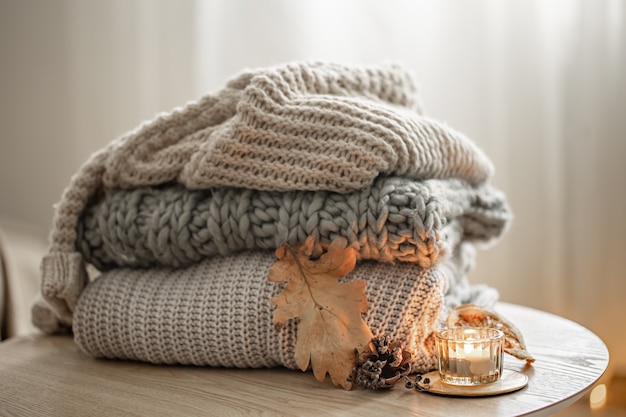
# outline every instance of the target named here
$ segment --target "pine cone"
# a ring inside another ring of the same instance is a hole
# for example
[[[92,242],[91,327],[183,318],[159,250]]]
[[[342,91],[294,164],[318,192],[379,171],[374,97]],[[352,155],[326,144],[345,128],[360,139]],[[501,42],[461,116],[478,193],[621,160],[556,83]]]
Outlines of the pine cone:
[[[411,368],[410,363],[411,357],[411,353],[402,349],[400,343],[396,342],[390,343],[387,336],[380,338],[373,338],[369,344],[369,351],[359,354],[355,352],[357,357],[356,364],[352,371],[352,375],[348,379],[359,386],[373,390],[390,388],[401,379],[410,373]]]

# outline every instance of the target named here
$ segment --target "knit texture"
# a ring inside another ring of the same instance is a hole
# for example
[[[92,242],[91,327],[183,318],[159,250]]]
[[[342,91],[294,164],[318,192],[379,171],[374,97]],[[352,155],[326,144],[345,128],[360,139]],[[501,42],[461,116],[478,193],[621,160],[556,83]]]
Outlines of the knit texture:
[[[109,190],[101,201],[89,208],[79,225],[79,247],[86,260],[101,270],[122,266],[147,267],[158,265],[180,267],[189,265],[211,256],[231,254],[242,250],[274,249],[284,243],[302,242],[310,235],[315,235],[320,247],[338,237],[346,237],[349,245],[356,249],[360,260],[370,259],[386,262],[395,261],[414,262],[425,268],[435,265],[445,253],[462,239],[468,241],[488,242],[500,236],[511,217],[503,194],[486,185],[472,186],[461,180],[437,180],[417,181],[395,177],[390,178],[380,177],[371,186],[346,194],[321,191],[316,192],[298,191],[282,193],[232,188],[220,188],[212,190],[189,190],[180,185],[161,187],[142,187],[131,190]]]
[[[294,355],[297,322],[291,321],[278,333],[273,327],[270,299],[283,288],[267,280],[268,270],[276,260],[271,252],[248,251],[234,256],[215,257],[182,269],[159,268],[145,269],[118,268],[104,274],[87,286],[81,297],[75,314],[73,328],[76,342],[87,354],[98,357],[140,360],[160,364],[186,364],[233,367],[264,367],[283,366],[297,370]],[[444,310],[444,292],[449,282],[461,280],[464,268],[457,266],[469,261],[455,258],[439,267],[424,269],[412,263],[385,264],[376,262],[360,262],[344,280],[365,280],[369,309],[364,318],[376,336],[387,335],[413,354],[413,369],[420,373],[436,368],[436,361],[433,336],[443,313],[455,305],[450,305]]]
[[[88,159],[72,178],[57,207],[52,229],[50,251],[42,263],[42,296],[54,316],[65,326],[71,324],[75,297],[85,285],[84,263],[80,252],[76,250],[80,216],[99,195],[110,189],[158,185],[176,182],[189,189],[207,189],[217,187],[234,187],[270,191],[326,191],[347,193],[369,187],[379,175],[400,176],[411,179],[456,178],[475,185],[485,183],[493,172],[491,161],[465,136],[443,124],[423,116],[415,82],[410,71],[397,64],[363,67],[304,62],[243,72],[227,83],[224,89],[152,120],[114,141]],[[33,316],[34,324],[49,327],[50,322],[41,309]]]
[[[368,186],[380,174],[393,174],[410,178],[462,178],[474,183],[484,182],[493,170],[491,162],[469,139],[445,125],[420,115],[416,87],[411,75],[404,67],[393,65],[367,68],[313,63],[297,63],[245,73],[230,82],[218,98],[208,99],[161,118],[134,133],[108,156],[103,184],[109,188],[156,184],[176,180],[191,188],[230,186],[266,190],[322,190],[346,192]]]

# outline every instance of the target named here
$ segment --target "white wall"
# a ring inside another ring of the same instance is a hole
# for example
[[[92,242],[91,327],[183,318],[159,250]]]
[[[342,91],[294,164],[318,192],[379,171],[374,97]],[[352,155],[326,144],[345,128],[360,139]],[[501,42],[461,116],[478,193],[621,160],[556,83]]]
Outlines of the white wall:
[[[66,35],[68,18],[65,9],[51,2],[4,1],[0,2],[0,210],[3,216],[34,224],[41,233],[45,233],[50,224],[53,203],[59,198],[59,194],[74,168],[70,162],[75,159],[75,138],[71,137],[69,94],[69,68]]]

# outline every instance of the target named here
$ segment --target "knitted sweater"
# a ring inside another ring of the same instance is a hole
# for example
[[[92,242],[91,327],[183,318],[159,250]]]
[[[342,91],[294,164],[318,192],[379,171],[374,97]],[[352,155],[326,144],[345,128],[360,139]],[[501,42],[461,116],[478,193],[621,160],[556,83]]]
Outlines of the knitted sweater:
[[[273,326],[270,300],[282,287],[267,281],[268,270],[276,259],[271,252],[248,251],[236,255],[215,257],[182,269],[160,268],[144,269],[118,268],[104,274],[87,286],[77,306],[73,327],[76,343],[91,356],[138,360],[161,364],[185,364],[236,367],[269,367],[281,365],[297,370],[294,355],[297,323],[291,321],[278,333]],[[464,271],[471,260],[458,256],[428,270],[411,263],[386,264],[375,262],[360,262],[344,280],[359,279],[365,281],[369,309],[364,317],[375,336],[387,335],[413,353],[412,369],[417,372],[425,372],[436,367],[434,335],[443,314],[459,302],[480,302],[492,307],[494,298],[456,300],[445,308],[443,294],[464,277]]]
[[[511,217],[503,194],[487,185],[473,186],[459,179],[415,181],[396,177],[378,177],[371,186],[345,194],[322,191],[271,192],[233,188],[219,188],[205,191],[189,190],[180,185],[161,187],[142,187],[131,190],[111,190],[96,204],[87,210],[79,225],[78,245],[86,260],[101,270],[122,266],[147,267],[159,265],[179,267],[189,265],[211,256],[231,254],[242,250],[274,249],[284,243],[302,242],[310,235],[315,235],[320,243],[327,243],[340,236],[347,238],[348,244],[357,249],[359,259],[371,259],[387,262],[395,261],[414,262],[425,268],[435,265],[445,253],[462,239],[466,241],[488,242],[500,236]]]

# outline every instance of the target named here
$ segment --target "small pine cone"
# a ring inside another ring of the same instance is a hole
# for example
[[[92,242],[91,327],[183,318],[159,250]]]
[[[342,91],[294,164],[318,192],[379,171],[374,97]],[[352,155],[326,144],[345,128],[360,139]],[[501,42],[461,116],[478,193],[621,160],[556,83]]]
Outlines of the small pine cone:
[[[389,388],[410,373],[410,368],[411,354],[401,348],[400,344],[396,342],[390,343],[387,336],[380,338],[373,338],[369,344],[369,351],[363,352],[357,356],[356,366],[353,369],[351,379],[356,385],[373,390]]]

